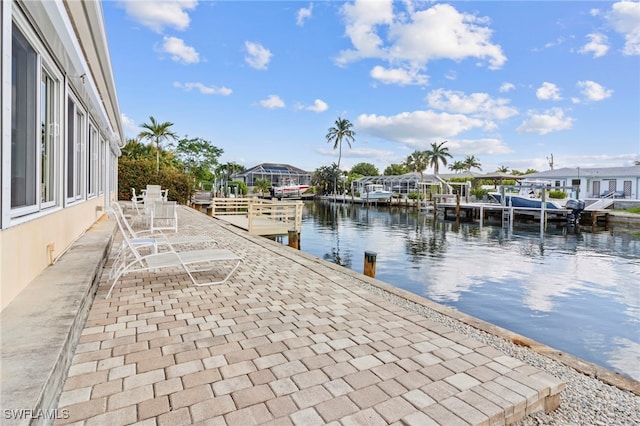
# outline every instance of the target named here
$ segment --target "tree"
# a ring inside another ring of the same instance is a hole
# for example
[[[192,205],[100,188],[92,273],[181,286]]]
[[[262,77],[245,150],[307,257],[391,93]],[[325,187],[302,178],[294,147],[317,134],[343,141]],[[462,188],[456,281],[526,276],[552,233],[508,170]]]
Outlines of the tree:
[[[405,164],[390,164],[384,171],[384,175],[387,176],[395,176],[404,174],[408,172],[409,171],[406,166]]]
[[[324,166],[319,168],[314,171],[311,183],[319,190],[315,193],[320,193],[322,194],[327,193],[332,186],[333,186],[335,190],[335,183],[339,178],[341,174],[339,169],[336,163],[332,163],[332,166]]]
[[[128,139],[127,143],[122,149],[122,155],[136,160],[152,157],[151,145],[147,145],[139,143],[136,139]]]
[[[177,135],[168,129],[174,124],[170,122],[165,122],[161,123],[157,122],[153,116],[149,117],[151,124],[143,123],[140,127],[147,129],[139,133],[138,137],[142,139],[147,139],[155,143],[156,149],[156,173],[159,174],[160,160],[160,144],[163,140],[168,139],[177,140]]]
[[[229,163],[220,164],[216,169],[216,174],[221,176],[222,180],[226,182],[230,180],[231,176],[235,173],[244,171],[245,167],[237,163],[233,162],[227,162]]]
[[[333,127],[329,128],[326,137],[328,143],[333,143],[333,149],[339,149],[339,156],[337,164],[337,167],[340,168],[342,141],[345,140],[348,144],[349,148],[351,148],[351,144],[355,139],[355,133],[352,129],[353,125],[349,120],[338,117],[335,122]]]
[[[435,175],[438,175],[439,167],[440,162],[445,166],[447,165],[447,158],[452,158],[452,156],[449,152],[448,147],[442,147],[448,141],[444,141],[439,143],[431,143],[431,149],[425,151],[428,156],[429,160],[429,165],[433,166]]]
[[[450,170],[456,172],[454,173],[458,173],[464,170],[467,170],[465,163],[462,161],[456,161],[452,164],[448,166]]]
[[[265,178],[259,178],[254,181],[254,193],[257,189],[257,191],[262,191],[262,193],[268,193],[268,192],[272,185],[270,180]]]
[[[501,173],[508,173],[509,171],[509,167],[502,165],[496,170],[496,172]]]
[[[353,166],[348,174],[358,174],[362,176],[378,176],[379,172],[377,168],[373,164],[369,163],[362,162]]]
[[[530,174],[537,173],[539,172],[535,169],[530,168],[528,169],[524,172],[525,175]]]
[[[201,138],[195,138],[189,139],[185,138],[178,141],[176,151],[180,160],[184,163],[185,169],[193,175],[197,182],[209,182],[213,180],[213,171],[217,165],[219,157],[223,154],[223,150],[213,145],[208,141]]]
[[[405,161],[405,165],[409,170],[420,173],[421,181],[423,181],[423,173],[427,168],[430,162],[430,158],[426,151],[421,151],[417,150],[410,154]]]
[[[467,155],[464,160],[463,162],[465,166],[465,169],[469,171],[473,168],[477,168],[478,170],[482,171],[481,165],[478,159],[473,155]]]

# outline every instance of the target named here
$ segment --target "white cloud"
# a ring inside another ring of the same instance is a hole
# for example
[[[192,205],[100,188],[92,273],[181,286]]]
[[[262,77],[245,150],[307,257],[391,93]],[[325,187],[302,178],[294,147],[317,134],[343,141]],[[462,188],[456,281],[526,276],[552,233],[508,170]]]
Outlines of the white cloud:
[[[178,38],[165,36],[163,39],[162,51],[170,54],[172,60],[188,64],[193,63],[198,63],[200,60],[198,52],[192,47],[185,45],[183,40]]]
[[[121,120],[123,125],[123,129],[126,137],[136,137],[139,132],[140,132],[140,128],[139,127],[134,120],[127,116],[123,113],[121,113]],[[133,135],[135,136],[130,136]]]
[[[557,101],[562,100],[559,89],[554,83],[544,82],[541,87],[536,90],[536,95],[538,99],[543,100],[550,100]]]
[[[128,1],[120,3],[124,6],[127,15],[137,22],[147,27],[156,32],[160,33],[167,27],[179,30],[183,30],[187,29],[190,23],[190,18],[187,12],[196,8],[198,2],[194,0],[146,0],[144,1]]]
[[[446,4],[439,4],[424,10],[413,11],[414,4],[404,12],[394,16],[392,0],[376,1],[357,0],[342,6],[342,12],[346,25],[346,32],[354,48],[340,52],[337,63],[342,65],[365,58],[378,58],[394,64],[409,64],[412,68],[424,67],[430,61],[441,59],[448,59],[459,61],[469,58],[478,58],[488,62],[488,68],[495,69],[502,67],[507,60],[500,46],[491,43],[492,31],[485,26],[487,20],[470,14],[459,13],[453,6]]]
[[[559,108],[554,108],[540,114],[530,111],[528,114],[528,119],[523,122],[516,130],[520,133],[534,133],[544,135],[552,132],[571,129],[574,121],[573,118],[564,116],[564,111]]]
[[[588,101],[600,101],[605,99],[611,97],[613,90],[607,89],[597,83],[593,81],[580,81],[576,84],[581,90],[581,92],[585,97]]]
[[[508,154],[513,151],[502,140],[494,138],[482,138],[480,139],[447,139],[447,146],[452,155],[491,155]]]
[[[319,99],[316,99],[313,105],[303,107],[307,110],[315,112],[323,112],[327,110],[328,110],[328,104],[323,101]]]
[[[607,36],[599,33],[587,34],[587,36],[591,41],[588,43],[579,50],[579,53],[588,54],[593,54],[593,57],[596,58],[604,56],[609,50],[608,41]]]
[[[247,54],[245,57],[245,61],[252,67],[256,69],[262,70],[266,70],[272,56],[271,52],[260,44],[247,41],[245,43],[245,47]]]
[[[301,8],[297,11],[296,16],[296,24],[299,26],[303,26],[305,21],[311,17],[312,13],[313,5],[311,4],[310,3],[308,8]]]
[[[487,93],[474,93],[467,95],[462,92],[456,91],[449,91],[442,89],[438,89],[429,93],[426,98],[430,107],[454,113],[474,115],[485,118],[504,120],[518,114],[518,110],[508,105],[510,101],[508,99],[500,98],[495,99],[490,97]]]
[[[408,85],[426,85],[428,82],[428,78],[425,74],[420,74],[417,69],[401,69],[403,68],[388,69],[378,65],[373,68],[370,73],[371,77],[385,84],[396,84],[401,86]]]
[[[364,58],[371,57],[385,57],[386,53],[382,49],[383,45],[383,41],[376,32],[377,26],[385,24],[390,25],[393,21],[392,0],[387,0],[368,2],[356,0],[354,3],[347,3],[342,7],[341,11],[346,23],[345,31],[354,46],[355,50],[343,51],[336,61],[340,64],[344,64]]]
[[[267,99],[263,100],[262,100],[258,103],[263,107],[269,109],[273,109],[286,107],[284,102],[279,96],[275,95],[270,95]]]
[[[225,87],[207,86],[201,83],[197,82],[185,82],[187,83],[173,82],[174,87],[181,88],[186,91],[197,90],[202,94],[209,95],[220,95],[227,96],[231,94],[232,90]]]
[[[502,93],[506,93],[510,91],[515,89],[515,85],[511,83],[507,82],[505,82],[500,86],[499,91]]]
[[[607,20],[614,30],[624,36],[625,40],[625,45],[623,50],[623,54],[631,56],[640,55],[640,2],[633,1],[622,1],[613,4],[611,9],[606,15]]]
[[[373,114],[363,114],[357,117],[356,126],[360,132],[391,141],[400,142],[420,148],[428,147],[434,138],[450,137],[475,128],[481,128],[486,124],[483,120],[471,118],[461,114],[440,113],[428,110],[401,113],[394,116],[384,116]]]

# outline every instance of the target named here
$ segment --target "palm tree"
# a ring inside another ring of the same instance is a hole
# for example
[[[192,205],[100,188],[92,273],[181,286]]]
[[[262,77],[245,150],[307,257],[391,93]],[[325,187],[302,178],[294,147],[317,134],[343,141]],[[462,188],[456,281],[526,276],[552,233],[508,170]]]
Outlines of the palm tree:
[[[408,169],[419,173],[421,177],[421,183],[423,180],[423,173],[429,165],[430,159],[426,151],[422,151],[416,150],[406,158],[405,165]]]
[[[141,127],[148,130],[141,131],[138,136],[140,139],[147,139],[155,142],[156,147],[156,151],[157,173],[159,173],[159,165],[160,161],[159,159],[160,143],[162,140],[169,139],[177,140],[177,135],[168,129],[175,123],[168,122],[158,123],[153,116],[149,116],[151,124],[143,123]]]
[[[341,154],[342,142],[344,138],[348,144],[349,148],[351,148],[351,142],[353,142],[355,137],[355,133],[352,129],[353,125],[349,120],[338,117],[335,122],[333,127],[329,128],[326,137],[328,143],[334,143],[333,149],[339,148],[339,156],[337,164],[338,168],[340,167]]]
[[[467,169],[465,163],[462,161],[456,161],[448,167],[450,170],[456,172],[454,173],[458,173],[462,171]]]
[[[478,170],[482,171],[481,165],[478,159],[473,155],[467,155],[464,160],[463,162],[467,171],[468,169],[469,171],[473,168],[477,168]]]
[[[448,141],[444,141],[440,143],[432,143],[431,148],[425,151],[429,158],[429,163],[434,169],[434,174],[438,176],[439,166],[440,163],[445,166],[447,165],[447,158],[452,158],[452,156],[449,152],[448,148],[442,146]]]
[[[509,171],[509,167],[501,165],[496,171],[496,172],[501,173],[508,173]]]

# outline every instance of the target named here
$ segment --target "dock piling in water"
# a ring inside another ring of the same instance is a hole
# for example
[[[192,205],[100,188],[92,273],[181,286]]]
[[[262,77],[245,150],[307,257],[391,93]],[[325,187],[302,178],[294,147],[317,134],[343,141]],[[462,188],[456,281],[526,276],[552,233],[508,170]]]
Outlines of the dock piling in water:
[[[300,234],[297,230],[293,229],[295,230],[289,230],[288,233],[288,243],[289,247],[291,247],[295,249],[300,249]]]
[[[364,258],[364,275],[368,276],[372,278],[375,278],[376,261],[377,253],[370,251],[365,251]]]

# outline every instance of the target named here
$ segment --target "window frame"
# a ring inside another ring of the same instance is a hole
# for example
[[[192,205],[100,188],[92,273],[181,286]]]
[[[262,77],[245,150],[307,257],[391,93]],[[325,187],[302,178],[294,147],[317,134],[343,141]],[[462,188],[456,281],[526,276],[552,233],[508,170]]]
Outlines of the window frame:
[[[88,199],[97,197],[98,193],[98,177],[97,173],[99,172],[99,155],[98,151],[99,149],[100,133],[93,120],[90,120],[88,129],[87,152],[87,159],[86,157],[87,165],[86,171],[87,177],[87,197]]]
[[[65,200],[68,205],[84,200],[86,192],[86,141],[88,133],[87,128],[88,114],[73,92],[69,89],[66,99],[67,104],[66,111],[66,121],[65,160]]]
[[[17,32],[33,52],[35,57],[33,76],[29,76],[32,87],[26,92],[27,98],[33,100],[33,117],[28,117],[29,123],[25,124],[29,154],[26,160],[33,163],[27,166],[32,182],[25,186],[25,193],[32,192],[27,197],[36,197],[27,205],[12,206],[12,200],[8,203],[10,219],[18,219],[25,216],[30,216],[61,205],[61,185],[62,177],[60,139],[64,80],[61,72],[42,42],[22,14],[18,13],[14,10],[11,20],[11,34],[12,44]],[[12,105],[11,112],[13,125],[14,104]],[[12,159],[10,166],[12,176],[14,164]],[[9,152],[13,155],[13,141]],[[14,63],[12,54],[12,80]],[[13,184],[10,191],[13,195],[14,189]],[[14,88],[12,83],[12,98]]]

